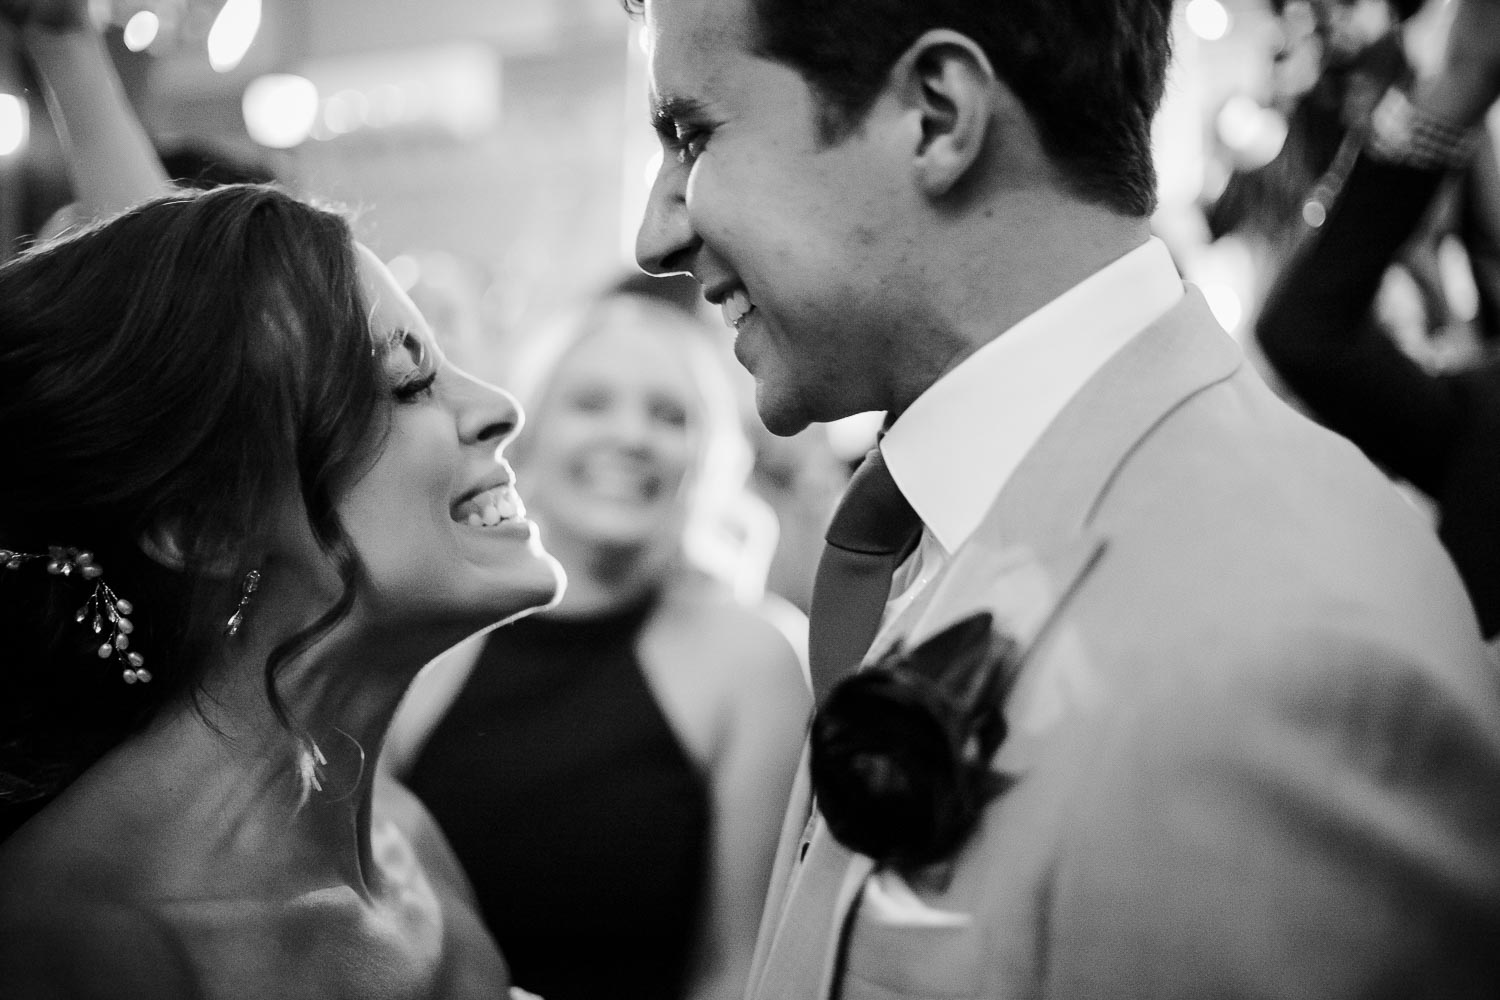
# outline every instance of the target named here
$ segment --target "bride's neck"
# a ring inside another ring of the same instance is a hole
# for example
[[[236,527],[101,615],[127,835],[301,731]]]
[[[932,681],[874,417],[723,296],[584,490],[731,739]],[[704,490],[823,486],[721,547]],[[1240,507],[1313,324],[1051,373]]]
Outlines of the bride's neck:
[[[172,789],[172,800],[180,803],[182,825],[229,833],[213,850],[253,859],[274,858],[288,868],[280,878],[341,881],[367,896],[379,890],[377,870],[373,862],[370,831],[377,761],[386,730],[417,664],[398,669],[372,652],[367,659],[348,652],[337,661],[311,655],[294,660],[275,680],[282,713],[273,708],[266,694],[265,659],[240,651],[216,665],[205,681],[202,696],[167,710],[134,741],[133,767],[154,771],[156,787]]]

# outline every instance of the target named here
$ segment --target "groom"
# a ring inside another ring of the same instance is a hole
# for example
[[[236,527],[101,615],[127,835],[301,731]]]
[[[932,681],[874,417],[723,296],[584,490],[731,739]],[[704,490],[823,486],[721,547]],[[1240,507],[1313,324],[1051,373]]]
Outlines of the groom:
[[[865,410],[886,410],[889,430],[859,478],[891,484],[878,525],[898,525],[908,504],[918,533],[878,551],[897,569],[886,606],[852,625],[856,589],[824,585],[813,611],[815,669],[828,680],[899,645],[907,651],[974,611],[988,612],[1021,654],[1004,680],[1005,737],[988,763],[1003,780],[970,833],[938,854],[875,862],[834,837],[803,776],[788,815],[749,988],[754,998],[1495,996],[1500,967],[1500,690],[1460,583],[1430,531],[1351,445],[1302,419],[1271,394],[1147,228],[1156,188],[1148,140],[1169,57],[1169,0],[645,0],[652,115],[665,152],[637,244],[646,270],[692,273],[737,332],[736,354],[756,378],[759,414],[779,434]]]

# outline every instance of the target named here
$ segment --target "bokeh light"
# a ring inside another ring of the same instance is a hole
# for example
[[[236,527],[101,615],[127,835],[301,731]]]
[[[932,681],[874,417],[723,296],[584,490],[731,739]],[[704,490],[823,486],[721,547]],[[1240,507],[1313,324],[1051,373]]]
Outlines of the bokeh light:
[[[1211,282],[1199,286],[1217,322],[1230,334],[1236,334],[1244,316],[1244,306],[1237,291],[1227,283]]]
[[[0,156],[9,156],[21,150],[26,144],[29,133],[29,110],[25,102],[18,97],[8,93],[0,93]]]
[[[207,45],[210,64],[215,71],[225,73],[237,67],[253,43],[258,32],[261,20],[261,0],[227,0],[214,22],[208,34]]]
[[[1199,37],[1208,41],[1216,41],[1221,39],[1227,34],[1231,24],[1231,16],[1220,0],[1189,0],[1183,11],[1189,28]]]
[[[1264,107],[1253,98],[1244,94],[1237,94],[1227,99],[1216,117],[1215,128],[1220,141],[1235,154],[1236,165],[1243,169],[1254,169],[1269,163],[1279,153],[1287,138],[1288,126],[1284,117],[1273,109]]]
[[[242,99],[242,111],[247,131],[258,144],[275,149],[286,149],[294,147],[306,139],[318,114],[319,98],[316,86],[306,78],[291,74],[269,74],[256,79],[247,86]]]
[[[130,51],[139,52],[148,48],[157,37],[160,27],[160,18],[151,10],[140,10],[130,17],[123,30],[123,42]]]

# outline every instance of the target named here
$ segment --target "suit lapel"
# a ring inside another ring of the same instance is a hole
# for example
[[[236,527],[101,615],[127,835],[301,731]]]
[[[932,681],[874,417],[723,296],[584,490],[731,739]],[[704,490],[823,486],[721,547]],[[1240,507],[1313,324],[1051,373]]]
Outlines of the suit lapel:
[[[1002,546],[1020,544],[1046,549],[1052,540],[1072,538],[1085,528],[1128,454],[1170,413],[1199,392],[1234,375],[1244,360],[1236,343],[1220,329],[1200,291],[1189,285],[1181,302],[1112,357],[1059,414],[1017,468],[972,538],[993,538]]]
[[[782,826],[772,873],[757,936],[747,997],[770,996],[759,988],[759,982],[769,969],[776,968],[767,959],[788,916],[787,898],[792,888],[793,876],[804,860],[802,845],[811,836],[812,796],[810,773],[810,744],[805,740]]]
[[[772,932],[772,942],[763,955],[764,965],[753,975],[750,996],[771,1000],[805,1000],[827,996],[835,959],[840,927],[856,894],[874,865],[869,858],[851,853],[830,835],[820,815],[814,813],[807,827],[807,840],[794,848],[794,862],[783,910]],[[766,933],[768,921],[763,921],[762,933]],[[808,991],[816,983],[816,993]]]
[[[827,997],[833,977],[839,933],[857,893],[872,869],[871,859],[849,851],[835,840],[812,805],[805,752],[786,820],[753,965],[751,997],[784,1000]],[[974,610],[986,609],[1028,649],[1046,640],[1043,634],[1103,552],[1103,541],[1090,533],[1038,556],[1025,547],[967,546],[934,584],[883,635],[907,635],[914,643]]]
[[[996,627],[1009,633],[1024,649],[1031,650],[1045,638],[1045,630],[1056,617],[1082,578],[1102,554],[1106,541],[1093,532],[1087,532],[1039,551],[1022,545],[998,546],[979,541],[965,546],[926,591],[884,630],[871,650],[881,654],[897,641],[914,647],[962,618],[986,610],[994,616]]]
[[[1100,553],[1105,540],[1087,525],[1123,461],[1164,417],[1196,393],[1233,375],[1243,361],[1235,343],[1219,330],[1201,294],[1191,286],[1174,309],[1121,349],[1059,414],[1018,467],[974,533],[924,593],[881,630],[871,648],[872,655],[883,652],[899,639],[915,644],[975,610],[987,610],[1028,650],[1043,637],[1041,632]]]
[[[1233,375],[1243,361],[1237,346],[1219,329],[1200,293],[1189,287],[1182,302],[1116,354],[1054,420],[1017,469],[973,535],[921,596],[878,635],[871,653],[879,653],[900,638],[914,644],[975,610],[990,610],[1030,654],[1049,639],[1064,607],[1105,554],[1107,540],[1087,525],[1128,453],[1169,413],[1198,392]],[[804,753],[762,924],[749,995],[763,1000],[826,997],[832,978],[838,932],[871,867],[870,859],[850,853],[835,841],[811,806]]]

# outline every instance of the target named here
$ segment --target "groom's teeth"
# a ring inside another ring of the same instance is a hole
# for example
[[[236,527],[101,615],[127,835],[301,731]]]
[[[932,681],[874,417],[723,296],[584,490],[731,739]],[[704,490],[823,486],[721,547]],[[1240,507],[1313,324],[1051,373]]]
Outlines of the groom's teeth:
[[[476,527],[481,527],[484,523],[479,513],[471,512],[467,518],[467,524]]]
[[[742,290],[736,290],[727,297],[721,307],[724,323],[737,330],[753,307],[746,293]]]
[[[524,512],[518,496],[510,492],[506,491],[495,494],[493,507],[497,512],[497,517],[507,519],[516,517]]]

